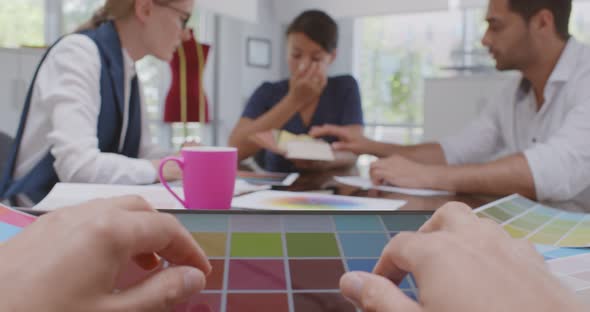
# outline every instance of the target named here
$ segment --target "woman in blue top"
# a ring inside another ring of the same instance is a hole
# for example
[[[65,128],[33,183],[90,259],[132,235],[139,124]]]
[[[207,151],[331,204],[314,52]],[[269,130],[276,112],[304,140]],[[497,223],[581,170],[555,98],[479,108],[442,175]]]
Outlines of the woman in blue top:
[[[312,127],[327,124],[334,124],[350,127],[352,131],[362,133],[363,117],[358,85],[352,76],[327,77],[328,67],[335,61],[338,36],[338,28],[333,19],[323,12],[313,10],[304,12],[295,19],[287,30],[287,59],[291,76],[289,80],[272,83],[265,83],[258,88],[250,99],[240,120],[234,129],[229,140],[230,145],[238,148],[240,160],[253,156],[260,151],[260,147],[248,139],[251,135],[273,129],[283,129],[296,134],[307,134]],[[280,155],[264,150],[264,168],[270,171],[285,172],[305,170],[326,170],[353,166],[357,158],[351,154],[337,154],[336,160],[332,162],[289,161]],[[334,138],[325,138],[328,142],[332,142]]]

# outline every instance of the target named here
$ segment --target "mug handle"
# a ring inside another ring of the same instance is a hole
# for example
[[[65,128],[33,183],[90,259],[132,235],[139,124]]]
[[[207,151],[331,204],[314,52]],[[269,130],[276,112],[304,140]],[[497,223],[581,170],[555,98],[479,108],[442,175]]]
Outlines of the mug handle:
[[[167,162],[172,161],[176,162],[183,171],[184,169],[184,159],[181,157],[168,157],[163,159],[160,163],[159,172],[159,177],[161,182],[166,189],[183,205],[183,207],[187,208],[186,202],[179,197],[170,187],[168,183],[164,177],[163,172],[164,167]]]

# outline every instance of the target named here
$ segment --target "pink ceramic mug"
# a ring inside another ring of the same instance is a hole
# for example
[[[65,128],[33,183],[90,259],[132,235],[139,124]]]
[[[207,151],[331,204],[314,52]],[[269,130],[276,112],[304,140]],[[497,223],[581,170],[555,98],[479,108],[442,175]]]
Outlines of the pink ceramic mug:
[[[181,152],[182,157],[170,157],[166,158],[161,162],[159,172],[160,179],[162,183],[174,197],[182,203],[185,208],[190,209],[223,210],[230,209],[236,180],[238,159],[237,158],[237,148],[215,147],[192,147],[188,148],[183,148]],[[169,186],[163,175],[163,166],[169,161],[173,161],[177,163],[183,172],[183,184],[185,200],[181,199]]]

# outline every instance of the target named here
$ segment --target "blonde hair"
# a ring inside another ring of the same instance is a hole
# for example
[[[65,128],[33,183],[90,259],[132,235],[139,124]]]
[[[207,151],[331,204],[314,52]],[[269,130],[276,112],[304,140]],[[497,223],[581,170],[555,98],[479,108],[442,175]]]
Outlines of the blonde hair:
[[[103,23],[112,20],[116,20],[128,17],[132,14],[134,10],[135,0],[106,0],[104,5],[97,10],[95,12],[91,18],[77,29],[76,32],[87,30],[94,29],[101,25]],[[166,4],[177,0],[153,0],[157,4]]]

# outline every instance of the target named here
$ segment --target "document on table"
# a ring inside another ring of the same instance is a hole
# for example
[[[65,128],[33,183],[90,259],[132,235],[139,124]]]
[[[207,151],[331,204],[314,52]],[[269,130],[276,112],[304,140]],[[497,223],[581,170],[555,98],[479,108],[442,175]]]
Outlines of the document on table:
[[[399,200],[379,199],[333,195],[329,195],[306,192],[265,191],[264,191],[233,198],[232,207],[238,209],[271,210],[279,211],[284,210],[307,211],[394,211],[399,209],[405,205],[407,201]]]
[[[50,211],[58,208],[80,204],[87,201],[104,198],[108,198],[129,195],[137,195],[142,197],[155,208],[160,209],[185,209],[162,185],[114,185],[92,184],[62,183],[58,183],[42,201],[32,209],[43,211]],[[254,185],[242,180],[236,180],[236,184],[234,190],[234,196],[246,194],[258,191],[270,189],[270,186],[258,185]],[[172,190],[181,197],[185,197],[181,182],[179,184],[171,186]]]
[[[453,193],[445,191],[422,189],[417,189],[403,188],[391,186],[377,186],[372,183],[370,179],[365,178],[356,176],[352,176],[348,177],[334,177],[334,180],[339,183],[364,189],[374,189],[386,192],[398,193],[407,195],[427,197],[434,196],[444,196],[453,195]]]

